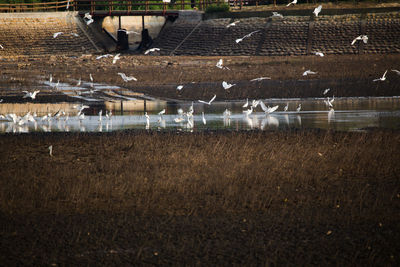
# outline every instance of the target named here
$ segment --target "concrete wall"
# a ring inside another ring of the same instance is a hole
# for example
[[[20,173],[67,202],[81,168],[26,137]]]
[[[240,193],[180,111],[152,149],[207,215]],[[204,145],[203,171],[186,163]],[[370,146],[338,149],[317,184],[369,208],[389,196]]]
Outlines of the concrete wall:
[[[139,33],[137,34],[133,33],[129,34],[129,42],[130,48],[134,48],[139,45],[141,40],[142,22],[142,16],[121,16],[121,27],[129,31],[133,31]],[[164,25],[166,20],[165,17],[159,16],[145,16],[144,19],[145,24],[145,28],[149,30],[149,34],[153,39],[157,37],[160,31]],[[102,26],[110,33],[117,37],[117,32],[119,25],[119,19],[117,16],[111,17],[109,16],[103,19]]]

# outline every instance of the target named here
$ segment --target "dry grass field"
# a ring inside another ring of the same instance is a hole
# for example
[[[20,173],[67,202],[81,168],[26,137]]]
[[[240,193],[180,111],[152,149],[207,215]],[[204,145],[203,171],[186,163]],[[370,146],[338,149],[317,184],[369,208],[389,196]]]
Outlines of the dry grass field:
[[[2,226],[0,230],[0,262],[6,265],[24,264],[29,265],[151,265],[155,264],[192,265],[322,265],[394,266],[399,264],[400,174],[400,132],[378,131],[359,133],[337,133],[321,131],[271,132],[219,132],[187,133],[127,131],[106,134],[72,133],[0,135],[0,221]],[[49,145],[53,145],[53,156],[49,156]]]

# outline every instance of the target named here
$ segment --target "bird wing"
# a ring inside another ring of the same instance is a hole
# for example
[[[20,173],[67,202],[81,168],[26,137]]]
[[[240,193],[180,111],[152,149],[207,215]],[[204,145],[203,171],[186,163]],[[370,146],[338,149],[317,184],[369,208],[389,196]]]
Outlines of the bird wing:
[[[385,78],[386,74],[387,74],[388,70],[386,70],[382,77],[383,78]]]
[[[278,109],[279,107],[279,105],[277,105],[275,106],[270,108],[269,111],[271,113]]]
[[[237,43],[238,43],[242,41],[243,39],[244,38],[239,38],[234,41]]]
[[[210,103],[202,100],[198,100],[198,102],[206,104],[208,104]]]
[[[216,96],[215,94],[212,99],[208,102],[210,104],[215,100]]]
[[[264,112],[267,112],[268,110],[268,109],[264,103],[265,102],[261,101],[259,102],[261,107]]]
[[[395,69],[390,70],[394,72],[398,75],[400,75],[400,71]]]

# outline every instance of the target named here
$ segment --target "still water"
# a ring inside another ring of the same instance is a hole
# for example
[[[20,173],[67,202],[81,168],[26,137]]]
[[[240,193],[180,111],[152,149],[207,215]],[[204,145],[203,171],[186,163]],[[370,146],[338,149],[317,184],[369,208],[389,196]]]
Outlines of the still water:
[[[183,131],[225,130],[250,130],[255,129],[264,130],[304,128],[309,129],[330,129],[340,131],[363,131],[369,128],[381,128],[400,129],[400,97],[335,98],[333,108],[329,108],[325,102],[326,98],[300,99],[266,99],[262,101],[268,106],[279,106],[278,110],[266,115],[259,104],[249,116],[242,112],[251,106],[251,99],[247,108],[243,108],[246,100],[236,101],[214,102],[210,105],[203,104],[198,102],[172,102],[153,99],[130,99],[105,101],[89,103],[88,107],[83,110],[84,118],[77,116],[79,103],[56,103],[40,104],[34,103],[20,104],[0,103],[0,133],[55,132],[103,132],[128,129],[170,130]],[[20,117],[14,120],[8,115],[13,113]],[[193,104],[193,117],[187,115]],[[28,111],[32,115],[29,121],[25,115]],[[288,104],[288,110],[284,113],[283,108]],[[157,114],[165,109],[165,113],[161,115]],[[105,117],[111,110],[112,116]],[[301,103],[301,111],[296,110]],[[179,110],[184,111],[181,116]],[[102,117],[98,115],[102,110]],[[144,115],[147,111],[148,118]]]

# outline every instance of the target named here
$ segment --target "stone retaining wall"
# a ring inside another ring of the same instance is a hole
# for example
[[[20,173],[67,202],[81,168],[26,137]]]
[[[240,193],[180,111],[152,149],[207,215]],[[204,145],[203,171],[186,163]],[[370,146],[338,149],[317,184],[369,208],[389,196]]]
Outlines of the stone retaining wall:
[[[0,14],[0,43],[3,47],[3,49],[0,48],[0,56],[31,55],[41,55],[50,54],[55,55],[59,54],[66,55],[79,55],[99,51],[100,43],[95,40],[85,24],[81,22],[74,12],[47,12],[45,13],[6,13]],[[56,38],[53,38],[53,34],[57,32],[64,32]]]
[[[359,15],[321,16],[317,18],[305,17],[286,17],[282,19],[270,18],[248,18],[242,19],[234,26],[227,28],[228,24],[235,20],[227,18],[207,20],[199,22],[190,22],[178,21],[164,28],[152,46],[162,49],[152,55],[213,55],[217,56],[246,55],[274,56],[305,55],[320,51],[326,54],[351,54],[374,53],[400,53],[400,13],[394,13],[388,13]],[[362,34],[368,34],[369,40],[365,45],[358,41],[353,47],[351,43],[353,39]],[[253,31],[259,31],[250,37],[237,44],[235,40]]]

